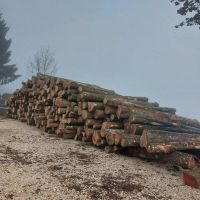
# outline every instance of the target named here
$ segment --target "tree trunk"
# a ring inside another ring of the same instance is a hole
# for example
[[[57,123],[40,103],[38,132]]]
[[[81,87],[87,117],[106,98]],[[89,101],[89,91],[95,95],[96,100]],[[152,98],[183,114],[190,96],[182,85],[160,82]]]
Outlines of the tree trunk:
[[[136,147],[138,146],[139,148],[140,144],[140,136],[138,135],[134,135],[124,134],[121,141],[121,146],[124,147]]]
[[[133,97],[130,99],[126,98],[128,97],[122,96],[105,96],[104,100],[103,101],[105,105],[113,106],[114,107],[118,107],[120,105],[127,106],[131,106],[136,105],[140,106],[144,105],[142,106],[158,107],[160,105],[157,103],[149,103],[146,101],[142,101],[142,99],[144,100],[147,98],[143,97]]]
[[[154,161],[158,161],[161,163],[168,164],[176,166],[179,166],[185,169],[194,169],[198,167],[199,165],[199,160],[194,156],[190,154],[177,151],[167,154],[151,154],[149,153],[144,149],[136,147],[129,147],[125,149],[124,153],[127,155],[134,157],[140,157],[140,158]]]
[[[80,86],[78,89],[80,93],[85,92],[98,94],[102,94],[107,95],[114,94],[116,93],[112,90],[108,90],[103,88],[101,88],[97,86],[91,86],[93,87],[89,86]]]
[[[103,100],[106,95],[101,94],[91,93],[84,92],[79,95],[79,99],[77,100],[84,101],[88,101],[99,102],[103,102]]]
[[[117,146],[105,146],[105,149],[104,149],[106,153],[113,153],[117,152],[121,150],[121,147]]]
[[[123,128],[123,124],[118,122],[104,122],[102,125],[100,133],[101,135],[101,137],[105,137],[106,135],[106,130],[109,129],[122,129]]]
[[[86,110],[82,110],[82,114],[81,115],[83,120],[92,119],[94,118],[94,114],[92,113],[90,113]]]
[[[93,112],[98,109],[100,109],[100,110],[104,108],[104,104],[101,102],[88,102],[88,110],[89,112]]]
[[[109,106],[105,105],[104,112],[105,110],[105,114],[115,114],[117,110],[116,107]]]
[[[101,143],[101,139],[100,132],[98,129],[96,132],[95,130],[92,136],[92,141],[95,146],[101,146],[102,144]]]
[[[146,148],[149,153],[169,153],[178,150],[196,149],[200,149],[200,135],[194,134],[181,133],[164,131],[150,130],[144,130],[140,140],[140,146]]]
[[[106,116],[104,112],[104,110],[96,110],[94,114],[94,118],[100,120],[102,120],[106,118]]]

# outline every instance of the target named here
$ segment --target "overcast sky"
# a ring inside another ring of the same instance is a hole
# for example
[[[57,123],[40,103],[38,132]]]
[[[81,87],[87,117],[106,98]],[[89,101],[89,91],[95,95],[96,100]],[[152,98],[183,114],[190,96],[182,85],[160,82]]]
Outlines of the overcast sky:
[[[163,106],[176,107],[178,114],[194,118],[200,119],[200,30],[196,27],[175,29],[174,26],[183,19],[176,14],[176,9],[170,2],[170,0],[154,0],[152,1],[142,0],[52,0],[0,0],[0,8],[7,23],[10,27],[8,37],[12,38],[12,44],[10,49],[12,50],[12,63],[16,63],[22,78],[6,87],[10,89],[15,89],[20,87],[20,82],[26,78],[26,67],[33,55],[42,47],[48,47],[54,52],[58,68],[57,76],[84,82],[94,83],[107,88],[113,89],[117,92],[125,95],[140,96],[145,96],[149,97],[151,101],[157,101]]]

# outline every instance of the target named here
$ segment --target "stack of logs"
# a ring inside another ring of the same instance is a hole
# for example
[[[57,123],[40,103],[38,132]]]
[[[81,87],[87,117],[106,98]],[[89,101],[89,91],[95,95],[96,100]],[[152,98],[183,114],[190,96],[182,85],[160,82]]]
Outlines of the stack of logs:
[[[195,120],[182,117],[175,114],[176,110],[175,108],[160,107],[158,103],[150,103],[146,97],[133,97],[120,95],[111,90],[105,89],[95,85],[87,84],[64,79],[39,74],[26,82],[22,83],[22,88],[14,93],[7,103],[9,117],[25,122],[30,125],[34,125],[42,130],[51,134],[56,134],[67,139],[71,139],[80,140],[94,145],[103,148],[108,152],[114,152],[119,151],[129,155],[150,159],[181,166],[188,169],[198,167],[200,147],[200,122]]]

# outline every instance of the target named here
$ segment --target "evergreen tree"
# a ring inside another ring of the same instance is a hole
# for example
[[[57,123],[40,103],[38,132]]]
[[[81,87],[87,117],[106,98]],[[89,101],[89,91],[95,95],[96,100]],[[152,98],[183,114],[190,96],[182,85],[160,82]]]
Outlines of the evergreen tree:
[[[9,28],[6,24],[5,20],[2,18],[2,14],[0,12],[0,85],[6,84],[15,80],[19,77],[20,77],[20,75],[16,75],[17,69],[16,65],[12,64],[9,64],[10,61],[11,51],[9,51],[9,48],[11,43],[11,39],[6,39],[6,35],[9,29]]]

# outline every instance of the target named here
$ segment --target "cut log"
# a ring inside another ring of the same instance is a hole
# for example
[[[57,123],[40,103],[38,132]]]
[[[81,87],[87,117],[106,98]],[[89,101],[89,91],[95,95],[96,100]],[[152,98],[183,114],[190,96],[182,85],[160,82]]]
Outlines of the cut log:
[[[132,135],[124,134],[121,140],[121,146],[124,147],[136,147],[138,146],[139,148],[140,144],[140,136],[136,135]]]
[[[100,133],[101,135],[101,137],[105,137],[106,135],[106,130],[109,129],[122,129],[123,128],[123,124],[119,122],[104,122],[102,125]]]
[[[89,129],[89,127],[86,131],[85,129],[85,136],[86,138],[91,140],[94,132],[94,129]]]
[[[153,107],[148,105],[133,103],[135,104],[125,105],[119,105],[117,109],[117,115],[120,119],[120,115],[125,115],[123,114],[128,113],[129,115],[130,110],[135,109],[143,109],[147,111],[149,110],[150,111],[155,111],[171,114],[171,115],[176,113],[176,109],[175,108],[159,107]]]
[[[89,86],[81,86],[78,88],[79,92],[83,93],[81,92],[87,92],[91,93],[102,94],[107,95],[114,94],[116,93],[112,90],[108,90],[103,88],[101,88],[97,86],[91,86],[93,87]]]
[[[61,98],[56,98],[55,103],[54,101],[55,106],[63,108],[66,108],[68,105],[68,101]]]
[[[88,110],[89,112],[93,112],[98,109],[100,109],[100,110],[104,108],[104,104],[101,102],[88,102]]]
[[[56,128],[60,125],[58,123],[47,123],[47,128]]]
[[[175,132],[179,132],[191,134],[200,134],[200,129],[193,129],[189,127],[182,128],[180,127],[163,126],[152,126],[148,125],[134,124],[129,124],[129,132],[127,132],[131,134],[142,135],[144,129],[145,131],[145,129],[152,130],[159,130]]]
[[[65,108],[58,108],[58,114],[65,114],[67,109]]]
[[[77,100],[84,101],[88,101],[99,102],[103,102],[103,100],[105,96],[106,95],[91,93],[84,92],[79,95],[79,99]]]
[[[67,139],[74,139],[76,134],[74,133],[63,133],[62,136],[62,138]]]
[[[144,149],[136,147],[128,147],[123,150],[125,150],[124,152],[125,154],[133,157],[137,157],[145,159],[154,161],[158,161],[161,163],[168,164],[176,166],[179,166],[185,169],[196,169],[199,165],[199,160],[194,156],[190,154],[176,151],[168,154],[151,154],[149,153]]]
[[[72,94],[68,96],[68,101],[77,101],[78,97],[78,94]]]
[[[142,106],[142,105],[146,106],[157,107],[159,106],[159,104],[155,102],[156,103],[149,103],[146,101],[141,101],[141,100],[143,97],[142,98],[138,97],[132,97],[132,99],[127,99],[126,97],[122,96],[115,96],[117,97],[111,96],[105,96],[104,100],[103,101],[105,105],[113,106],[114,107],[118,107],[120,105],[128,106],[135,105]]]
[[[63,134],[73,134],[75,136],[77,131],[72,129],[68,129],[66,128],[64,129],[59,129],[60,133]]]
[[[89,109],[88,108],[88,102],[82,102],[82,104],[81,105],[83,110]]]
[[[140,118],[140,120],[143,119],[148,123],[148,121],[155,122],[162,124],[166,124],[176,126],[183,126],[181,125],[188,126],[192,126],[198,128],[200,127],[200,122],[197,120],[190,119],[182,117],[175,115],[173,115],[166,113],[155,111],[151,111],[142,109],[138,109],[137,108],[130,110],[130,112],[129,121],[133,123],[138,119]]]
[[[93,125],[93,129],[99,129],[100,130],[102,126],[102,123],[97,123]]]
[[[177,152],[173,152],[169,154],[163,155],[163,156],[159,158],[159,161],[166,164],[168,163],[172,165],[181,166],[182,168],[189,169],[193,169],[197,167],[198,167],[199,163],[199,162],[198,158],[190,154],[176,151]]]
[[[92,113],[90,113],[86,110],[82,110],[82,114],[81,115],[83,120],[92,119],[94,118],[94,114]]]
[[[71,126],[67,125],[66,127],[65,125],[65,129],[70,130],[75,130],[75,132],[76,132],[78,128],[82,128],[82,126],[79,126],[75,125]]]
[[[117,152],[121,150],[121,147],[117,146],[105,146],[105,149],[104,149],[106,153],[113,153]]]
[[[106,138],[106,142],[107,140],[108,145],[115,145],[115,137],[116,135],[120,135],[120,137],[123,133],[124,135],[124,130],[122,129],[107,129],[105,132]]]
[[[157,126],[178,126],[178,124],[166,121],[159,120],[157,119],[158,120],[154,119],[148,119],[142,116],[138,116],[133,114],[130,114],[129,118],[129,122],[131,123],[140,124],[150,125]]]
[[[82,123],[77,120],[79,119],[73,118],[65,118],[67,119],[62,119],[61,123],[68,125],[82,125]]]
[[[147,120],[153,120],[167,122],[171,122],[170,119],[171,115],[169,114],[156,111],[153,111],[141,109],[135,108],[136,109],[131,109],[130,111],[130,115],[129,119],[131,123],[135,119],[135,115],[137,117],[145,118]]]
[[[92,141],[95,146],[102,146],[101,141],[100,131],[94,131],[93,135],[92,136]]]
[[[106,118],[106,113],[105,115],[104,110],[96,110],[94,114],[94,118],[99,120],[103,119],[102,120]]]
[[[144,130],[140,140],[140,146],[146,148],[146,150],[150,153],[169,153],[178,150],[196,149],[200,149],[200,135],[195,134],[179,133],[170,132],[166,131],[148,130]]]
[[[187,126],[191,126],[195,127],[200,128],[200,122],[198,120],[192,119],[187,118],[176,115],[172,115],[171,118],[170,118],[173,123],[182,124],[186,125]]]
[[[116,114],[111,114],[110,117],[110,121],[113,122],[117,122],[122,121],[118,119]]]
[[[102,124],[102,120],[91,119],[87,119],[85,122],[86,125],[89,126],[93,126],[95,124]]]
[[[184,184],[193,188],[195,188],[199,189],[200,187],[200,169],[198,168],[199,169],[191,170],[185,170],[183,173],[183,178]]]
[[[69,90],[65,90],[65,95],[67,92],[67,95],[76,94],[78,94],[78,90],[76,89],[67,89]]]
[[[115,114],[117,110],[116,107],[109,106],[105,105],[104,112],[105,110],[105,114]]]

